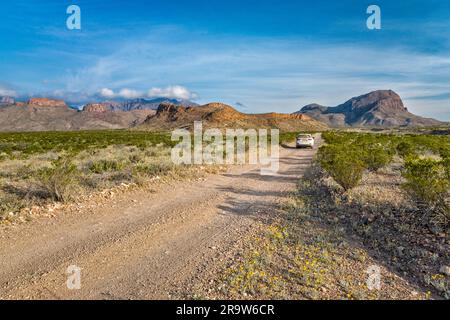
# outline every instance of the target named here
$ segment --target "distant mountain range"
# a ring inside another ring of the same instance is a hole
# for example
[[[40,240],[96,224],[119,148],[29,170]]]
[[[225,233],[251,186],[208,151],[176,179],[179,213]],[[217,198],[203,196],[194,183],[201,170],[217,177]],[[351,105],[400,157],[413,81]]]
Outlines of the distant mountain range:
[[[327,126],[304,115],[280,114],[275,113],[261,114],[244,114],[227,105],[219,103],[213,103],[201,106],[189,101],[163,98],[149,100],[139,99],[123,102],[113,101],[87,104],[82,110],[76,110],[69,107],[64,101],[44,98],[33,98],[25,102],[16,102],[11,105],[5,105],[13,101],[8,100],[0,110],[0,131],[31,131],[64,130],[113,129],[136,127],[144,129],[166,130],[192,127],[194,121],[203,121],[205,127],[232,128],[279,128],[285,131],[312,130],[325,130]],[[157,110],[154,109],[157,103]]]
[[[335,107],[329,107],[316,104],[312,104],[305,106],[295,114],[305,114],[332,127],[343,127],[347,126],[358,127],[388,127],[411,126],[430,126],[443,124],[443,122],[434,119],[421,117],[410,113],[404,105],[399,95],[391,90],[379,90],[353,98],[342,104]]]
[[[103,109],[103,111],[121,111],[144,110],[156,110],[161,103],[167,103],[179,105],[187,107],[190,106],[198,106],[198,104],[189,100],[172,98],[157,97],[157,98],[146,99],[142,98],[133,99],[125,100],[124,99],[118,100],[111,100],[94,102],[83,105],[72,105],[66,104],[70,107],[74,109],[79,109],[83,110],[85,108],[93,105],[96,106],[97,110]],[[5,106],[12,105],[19,101],[12,97],[8,96],[0,96],[0,106]],[[37,98],[31,98],[32,100]],[[55,100],[53,99],[47,99],[50,100]]]
[[[17,102],[11,105],[3,105],[0,109],[0,131],[43,131],[54,130],[58,131],[73,130],[108,129],[117,129],[134,127],[140,124],[150,115],[154,114],[155,110],[139,110],[107,112],[92,112],[75,110],[66,105],[65,101],[42,98],[33,98],[26,102]]]
[[[204,120],[205,127],[264,128],[279,128],[284,131],[324,130],[330,127],[388,127],[411,126],[432,126],[444,124],[438,120],[420,117],[409,112],[405,107],[399,95],[390,90],[379,90],[354,98],[336,107],[328,107],[315,104],[307,105],[294,114],[280,114],[276,113],[258,114],[248,114],[242,113],[230,106],[220,103],[212,103],[200,106],[192,101],[184,100],[163,98],[147,99],[138,99],[123,101],[106,101],[86,104],[81,110],[71,108],[64,101],[44,98],[33,98],[25,102],[19,102],[11,97],[0,97],[0,131],[33,131],[58,130],[115,129],[135,127],[140,126],[145,129],[166,130],[183,127],[190,128],[194,121]]]
[[[63,100],[59,100],[44,98],[32,98],[25,102],[16,101],[13,97],[0,96],[0,131],[35,131],[58,130],[79,130],[102,129],[118,129],[134,127],[142,124],[147,117],[155,114],[158,107],[161,103],[167,103],[180,105],[188,107],[198,105],[195,103],[187,100],[163,98],[145,99],[138,99],[119,101],[108,101],[86,104],[79,110],[66,104]]]
[[[121,111],[144,110],[156,110],[160,104],[165,103],[180,105],[186,107],[198,106],[199,105],[191,101],[182,99],[164,98],[160,98],[146,99],[140,98],[136,99],[121,101],[105,101],[103,102],[86,104],[83,109],[90,110],[96,110],[97,112],[102,111]]]
[[[222,103],[210,103],[205,105],[194,107],[186,107],[170,104],[161,104],[158,108],[156,114],[148,117],[140,127],[153,130],[169,130],[177,128],[186,128],[191,129],[195,121],[202,121],[204,128],[240,128],[244,129],[257,128],[277,128],[284,132],[292,131],[317,130],[326,130],[328,126],[305,115],[272,113],[258,114],[248,114],[242,113],[230,106]]]

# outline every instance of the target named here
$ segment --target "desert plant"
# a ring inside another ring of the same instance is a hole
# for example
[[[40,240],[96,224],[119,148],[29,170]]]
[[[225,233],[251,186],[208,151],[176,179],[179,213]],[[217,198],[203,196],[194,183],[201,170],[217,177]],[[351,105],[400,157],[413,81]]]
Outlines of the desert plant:
[[[444,162],[427,158],[423,159],[415,158],[411,158],[406,161],[403,176],[406,180],[403,186],[417,201],[433,207],[445,201],[448,194],[450,185],[446,169],[444,166]]]
[[[365,164],[361,159],[361,155],[358,151],[351,148],[346,148],[339,146],[328,145],[320,148],[318,158],[321,165],[334,180],[346,191],[350,190],[358,185],[362,178],[363,173],[365,169]]]
[[[71,199],[78,184],[79,172],[76,166],[67,159],[58,159],[53,162],[51,167],[40,170],[38,174],[38,178],[43,189],[47,192],[49,197],[57,201],[65,202]]]
[[[450,156],[445,158],[442,161],[442,163],[445,169],[446,173],[446,178],[450,180]]]
[[[396,148],[398,155],[402,157],[402,158],[406,158],[410,156],[415,156],[416,154],[416,149],[413,144],[407,141],[401,141],[397,146]]]
[[[130,130],[100,130],[96,131],[42,132],[20,132],[4,133],[0,132],[0,150],[10,158],[25,158],[33,154],[38,154],[52,151],[58,153],[62,151],[75,155],[85,150],[105,148],[112,145],[120,145],[135,146],[139,148],[145,148],[151,145],[163,144],[165,146],[174,146],[176,142],[171,141],[170,134],[145,131]]]
[[[450,157],[450,147],[448,146],[441,146],[439,149],[439,155],[442,157],[440,158],[447,159],[445,158],[449,159]]]
[[[167,173],[172,169],[173,169],[173,165],[170,163],[165,163],[161,163],[139,164],[133,170],[135,175],[143,174],[147,176],[152,176],[163,175]]]
[[[131,154],[129,157],[129,161],[134,164],[136,164],[143,160],[141,159],[143,158],[141,154]]]
[[[10,213],[18,212],[18,211],[24,207],[25,207],[26,201],[23,201],[23,199],[20,199],[15,196],[11,195],[1,195],[0,198],[0,221],[4,219],[7,219]]]
[[[360,158],[364,162],[367,169],[374,172],[384,167],[389,164],[392,160],[393,155],[387,148],[380,144],[378,145],[371,145],[364,148]]]
[[[426,159],[411,158],[406,161],[403,176],[406,180],[402,187],[417,201],[419,207],[423,210],[422,220],[433,225],[439,225],[448,228],[450,221],[450,207],[447,202],[449,194],[450,183],[448,165],[448,160],[441,161],[425,158]]]
[[[116,160],[98,160],[100,161],[93,162],[90,164],[89,169],[91,172],[99,174],[110,171],[119,171],[123,169],[124,167],[124,163]]]

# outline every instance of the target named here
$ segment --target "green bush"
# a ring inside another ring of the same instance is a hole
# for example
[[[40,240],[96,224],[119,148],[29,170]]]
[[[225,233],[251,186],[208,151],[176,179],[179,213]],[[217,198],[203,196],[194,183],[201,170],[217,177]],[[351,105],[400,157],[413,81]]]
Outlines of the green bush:
[[[25,207],[25,203],[26,203],[24,200],[12,195],[1,195],[0,198],[0,221],[4,219],[7,219],[10,212],[17,212],[23,208]]]
[[[364,162],[366,168],[371,171],[376,171],[384,167],[389,164],[392,160],[393,156],[391,152],[385,147],[381,145],[371,145],[364,148],[360,159]]]
[[[135,175],[143,174],[147,176],[152,176],[163,175],[167,173],[172,169],[173,169],[173,165],[169,163],[154,163],[150,164],[141,164],[136,166],[133,171]]]
[[[441,146],[439,149],[439,154],[441,157],[441,158],[445,159],[449,159],[450,157],[450,147],[448,146]]]
[[[327,145],[319,149],[318,159],[321,165],[334,180],[346,191],[358,185],[365,168],[375,171],[390,163],[395,152],[406,160],[403,175],[406,181],[403,187],[417,202],[431,224],[448,226],[450,219],[450,207],[447,202],[449,196],[450,178],[450,162],[449,158],[450,140],[448,136],[426,135],[410,134],[412,135],[373,134],[346,132],[327,132],[322,135]],[[441,157],[441,160],[419,159],[418,154],[431,154]]]
[[[399,143],[396,148],[398,155],[402,157],[402,158],[406,158],[411,156],[415,156],[416,154],[416,149],[413,144],[407,141],[403,141]]]
[[[449,192],[450,182],[448,174],[448,168],[445,161],[441,161],[430,159],[408,159],[405,164],[405,168],[403,174],[402,174],[406,181],[403,185],[404,189],[410,193],[418,202],[432,208],[445,205],[445,201]]]
[[[48,194],[48,196],[54,200],[64,202],[71,199],[78,185],[79,171],[75,165],[66,159],[60,159],[52,162],[52,167],[43,169],[38,174],[38,178],[42,187]]]
[[[443,159],[442,162],[443,165],[445,169],[446,173],[446,178],[450,180],[450,156],[448,157]]]
[[[105,172],[114,171],[119,171],[123,169],[125,165],[123,164],[125,163],[115,160],[100,160],[90,164],[89,170],[94,173],[100,174]]]
[[[350,190],[358,185],[362,178],[363,173],[365,169],[365,165],[361,158],[361,154],[356,150],[349,148],[345,148],[339,145],[328,145],[320,148],[318,158],[321,165],[334,180],[346,191]]]
[[[151,145],[162,144],[168,146],[172,146],[177,143],[171,140],[170,133],[130,130],[95,130],[93,131],[41,132],[0,132],[0,152],[5,154],[10,158],[26,158],[31,155],[52,151],[56,153],[63,151],[69,154],[75,155],[83,151],[88,150],[101,149],[113,145],[120,145],[135,146],[139,148],[145,148]]]

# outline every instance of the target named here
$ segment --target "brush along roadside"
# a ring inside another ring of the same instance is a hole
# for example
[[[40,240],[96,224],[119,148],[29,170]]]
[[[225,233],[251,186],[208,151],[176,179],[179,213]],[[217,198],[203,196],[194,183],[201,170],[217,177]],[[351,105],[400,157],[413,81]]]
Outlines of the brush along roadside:
[[[328,196],[324,196],[324,192],[329,192],[329,198],[333,193],[326,184],[327,177],[317,178],[322,169],[315,166],[309,170],[299,184],[297,191],[282,199],[280,207],[270,223],[260,222],[257,233],[246,241],[247,247],[223,268],[223,272],[208,292],[196,291],[195,295],[210,298],[233,299],[423,299],[431,297],[435,289],[426,289],[400,274],[385,256],[378,256],[371,247],[367,246],[365,238],[353,231],[352,227],[341,221],[340,212],[345,209],[341,204],[328,202]],[[375,265],[380,271],[380,290],[368,287],[368,278]],[[368,189],[366,196],[374,191]]]
[[[171,147],[161,144],[140,148],[135,146],[113,145],[105,148],[84,150],[74,156],[68,157],[65,152],[50,152],[43,154],[32,155],[24,159],[8,159],[0,162],[0,186],[0,224],[7,224],[25,222],[36,216],[46,214],[54,208],[66,204],[82,202],[93,197],[107,193],[112,194],[135,188],[152,190],[159,184],[174,181],[200,178],[210,173],[217,173],[226,170],[226,166],[220,165],[197,166],[191,165],[173,165],[170,156]]]

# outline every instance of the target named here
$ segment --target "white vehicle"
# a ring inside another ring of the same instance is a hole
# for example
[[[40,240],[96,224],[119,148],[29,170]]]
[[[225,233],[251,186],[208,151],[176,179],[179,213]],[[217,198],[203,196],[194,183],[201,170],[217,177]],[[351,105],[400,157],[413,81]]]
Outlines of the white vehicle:
[[[301,134],[297,136],[296,141],[296,148],[301,148],[306,147],[313,148],[314,146],[314,137],[310,134]]]

